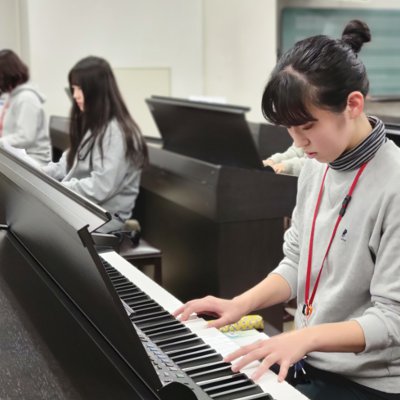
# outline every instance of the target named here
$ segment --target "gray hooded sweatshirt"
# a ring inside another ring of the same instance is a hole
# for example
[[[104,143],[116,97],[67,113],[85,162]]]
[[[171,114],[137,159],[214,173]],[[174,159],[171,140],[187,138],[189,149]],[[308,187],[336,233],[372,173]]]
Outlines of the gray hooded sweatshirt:
[[[8,107],[5,112],[4,116],[2,136],[0,138],[0,145],[4,140],[10,145],[17,148],[25,149],[28,155],[42,165],[44,165],[51,161],[51,148],[47,121],[43,106],[45,100],[44,96],[28,83],[26,83],[16,87],[10,94],[8,102]]]
[[[125,158],[126,146],[123,133],[117,121],[113,120],[108,125],[104,135],[103,144],[103,157],[100,150],[99,140],[88,142],[79,148],[71,169],[67,170],[67,158],[68,150],[64,153],[58,163],[52,163],[42,168],[45,173],[62,182],[63,185],[110,212],[113,217],[112,221],[101,227],[98,231],[108,232],[122,228],[124,223],[130,216],[139,190],[141,171]],[[82,143],[92,136],[89,130],[82,139]]]

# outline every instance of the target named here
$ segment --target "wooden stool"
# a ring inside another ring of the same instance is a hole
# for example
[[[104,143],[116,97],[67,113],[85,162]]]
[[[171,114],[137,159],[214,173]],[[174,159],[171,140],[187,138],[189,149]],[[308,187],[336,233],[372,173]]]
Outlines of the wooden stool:
[[[158,249],[152,246],[143,239],[140,239],[138,246],[134,246],[129,238],[125,238],[121,244],[119,250],[119,254],[129,262],[140,269],[142,271],[145,266],[152,265],[154,268],[154,280],[160,285],[162,285],[162,252]]]

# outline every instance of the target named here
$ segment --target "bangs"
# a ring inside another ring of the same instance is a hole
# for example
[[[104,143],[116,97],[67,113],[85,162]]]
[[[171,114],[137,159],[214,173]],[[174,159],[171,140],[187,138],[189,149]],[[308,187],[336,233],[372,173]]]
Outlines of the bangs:
[[[69,84],[72,88],[72,86],[77,86],[81,87],[82,81],[81,74],[76,70],[71,70],[69,74],[68,81],[69,79]]]
[[[269,81],[264,91],[262,99],[262,110],[264,117],[274,124],[287,127],[303,125],[317,119],[308,111],[308,106],[314,103],[312,98],[313,88],[301,75],[294,71],[283,70]]]

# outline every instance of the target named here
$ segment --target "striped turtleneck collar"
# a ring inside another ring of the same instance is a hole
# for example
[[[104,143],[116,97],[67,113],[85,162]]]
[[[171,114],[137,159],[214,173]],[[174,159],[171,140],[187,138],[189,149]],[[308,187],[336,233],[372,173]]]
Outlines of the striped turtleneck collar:
[[[333,162],[329,163],[330,167],[335,170],[346,171],[357,169],[363,164],[371,160],[380,147],[386,140],[386,132],[385,127],[382,121],[375,117],[370,116],[368,118],[373,128],[371,134],[367,137],[355,148],[343,154]]]

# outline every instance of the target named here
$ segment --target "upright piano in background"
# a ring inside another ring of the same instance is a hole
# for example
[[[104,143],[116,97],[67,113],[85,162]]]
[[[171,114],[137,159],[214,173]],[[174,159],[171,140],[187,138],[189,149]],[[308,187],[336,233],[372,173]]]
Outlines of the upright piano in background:
[[[292,144],[286,129],[264,124],[249,124],[245,118],[245,107],[210,104],[153,96],[148,103],[162,137],[163,145],[149,144],[150,165],[143,173],[140,193],[134,213],[141,224],[145,238],[163,251],[163,286],[183,301],[209,294],[230,298],[244,291],[264,278],[281,261],[284,229],[284,217],[290,217],[295,203],[297,187],[297,177],[277,175],[262,168],[262,159],[278,151],[284,151]],[[282,325],[282,306],[262,312],[267,320],[280,330]]]

